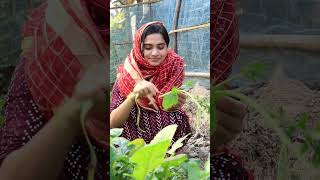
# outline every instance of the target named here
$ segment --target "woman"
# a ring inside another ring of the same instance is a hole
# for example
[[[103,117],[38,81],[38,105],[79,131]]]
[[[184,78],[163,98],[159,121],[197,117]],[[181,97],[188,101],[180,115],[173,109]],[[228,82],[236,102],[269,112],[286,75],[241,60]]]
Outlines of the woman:
[[[215,107],[211,106],[212,108],[216,108],[215,110],[217,117],[217,127],[211,137],[211,152],[212,156],[211,171],[211,176],[217,179],[219,178],[236,179],[253,179],[253,175],[249,172],[245,170],[239,157],[232,153],[230,151],[226,146],[229,142],[233,140],[242,130],[243,119],[246,113],[246,109],[244,105],[232,98],[222,97],[218,101]],[[222,0],[220,1],[214,1],[211,10],[211,16],[212,22],[210,27],[211,29],[211,40],[213,47],[211,51],[211,74],[213,85],[224,80],[230,75],[232,66],[239,53],[239,30],[237,18],[235,12],[235,0]],[[230,88],[227,85],[226,88]]]
[[[96,179],[106,179],[106,160],[107,154],[105,149],[107,140],[105,132],[107,123],[105,123],[106,108],[99,108],[102,104],[106,104],[105,98],[105,90],[107,79],[107,70],[105,64],[108,56],[107,52],[108,44],[105,19],[108,17],[108,3],[103,0],[49,0],[31,13],[23,29],[22,58],[15,71],[7,97],[5,112],[5,126],[1,129],[0,138],[0,179],[21,180],[67,179],[65,180],[86,179],[90,159],[88,146],[82,132],[80,124],[80,104],[84,101],[91,100],[95,103],[86,117],[86,127],[94,143],[95,149],[98,159]]]
[[[177,124],[178,126],[174,139],[182,137],[191,131],[187,115],[180,109],[186,99],[185,95],[179,93],[179,97],[178,104],[167,111],[163,110],[161,95],[168,92],[174,87],[181,87],[184,76],[184,60],[172,50],[168,48],[169,42],[169,37],[167,31],[161,22],[156,21],[145,24],[135,33],[133,48],[123,64],[118,67],[118,76],[112,91],[112,101],[110,107],[110,128],[120,127],[124,127],[123,136],[130,140],[138,138],[143,138],[146,142],[150,142],[159,131],[170,124]]]

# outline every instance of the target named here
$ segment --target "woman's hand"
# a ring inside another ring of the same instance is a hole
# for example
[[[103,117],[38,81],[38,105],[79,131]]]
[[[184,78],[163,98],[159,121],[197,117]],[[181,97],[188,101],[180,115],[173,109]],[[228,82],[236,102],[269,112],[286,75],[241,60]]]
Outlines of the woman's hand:
[[[86,124],[86,128],[90,136],[97,142],[104,147],[108,141],[106,131],[107,133],[107,125],[108,125],[106,120],[107,116],[107,102],[106,95],[108,84],[107,86],[107,81],[108,76],[107,75],[108,71],[105,63],[102,63],[93,65],[86,70],[80,80],[76,87],[72,98],[82,103],[90,99],[93,103],[93,107],[89,111],[87,115]],[[78,123],[80,123],[80,119],[77,119]]]
[[[178,110],[185,104],[187,97],[186,95],[180,92],[178,94],[178,103],[167,110],[170,111],[174,111]]]
[[[241,102],[229,97],[221,97],[217,102],[216,106],[217,126],[216,130],[213,135],[213,142],[214,142],[212,147],[215,149],[220,149],[218,148],[222,145],[227,143],[234,139],[242,130],[243,122],[243,120],[247,112],[247,109],[245,105],[241,103]]]
[[[137,94],[137,98],[141,98],[144,97],[148,98],[150,102],[148,103],[151,105],[156,109],[158,110],[159,109],[157,105],[156,104],[156,99],[155,101],[154,97],[159,91],[154,84],[150,82],[145,80],[140,80],[135,86],[133,90],[133,93]]]

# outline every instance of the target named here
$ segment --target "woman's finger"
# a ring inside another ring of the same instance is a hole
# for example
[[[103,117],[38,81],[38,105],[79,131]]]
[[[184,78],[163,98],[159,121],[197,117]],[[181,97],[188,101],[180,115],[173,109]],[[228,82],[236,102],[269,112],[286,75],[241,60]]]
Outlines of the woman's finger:
[[[155,102],[156,102],[152,95],[148,94],[150,95],[147,95],[147,99],[148,98],[150,102],[148,103],[151,105],[157,110],[159,110],[159,109]]]
[[[179,100],[180,99],[182,99],[186,100],[187,98],[187,96],[183,93],[178,93]]]
[[[233,116],[235,116],[242,117],[246,115],[247,109],[245,105],[239,101],[229,97],[221,97],[218,101],[216,107],[217,109]]]
[[[156,93],[160,93],[160,92],[156,86],[152,83],[150,84],[152,84],[154,89]],[[155,95],[156,95],[156,94],[155,93]]]

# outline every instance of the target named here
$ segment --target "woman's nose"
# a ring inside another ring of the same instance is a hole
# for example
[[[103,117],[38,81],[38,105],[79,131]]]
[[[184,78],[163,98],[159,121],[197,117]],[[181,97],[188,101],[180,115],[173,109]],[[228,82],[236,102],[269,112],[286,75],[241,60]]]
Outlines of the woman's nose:
[[[150,55],[157,56],[159,54],[158,50],[156,48],[152,50],[152,54]]]

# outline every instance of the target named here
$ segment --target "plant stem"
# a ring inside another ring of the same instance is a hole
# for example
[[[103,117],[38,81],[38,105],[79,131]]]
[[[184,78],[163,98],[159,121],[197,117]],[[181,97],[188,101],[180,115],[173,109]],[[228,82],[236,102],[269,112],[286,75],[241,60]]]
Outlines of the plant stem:
[[[80,118],[82,129],[89,147],[90,151],[90,162],[88,168],[88,175],[87,179],[90,180],[94,180],[95,178],[95,171],[97,163],[97,158],[91,142],[89,138],[88,134],[85,128],[85,124],[86,116],[88,112],[91,108],[93,106],[93,102],[91,101],[87,101],[82,104]]]

